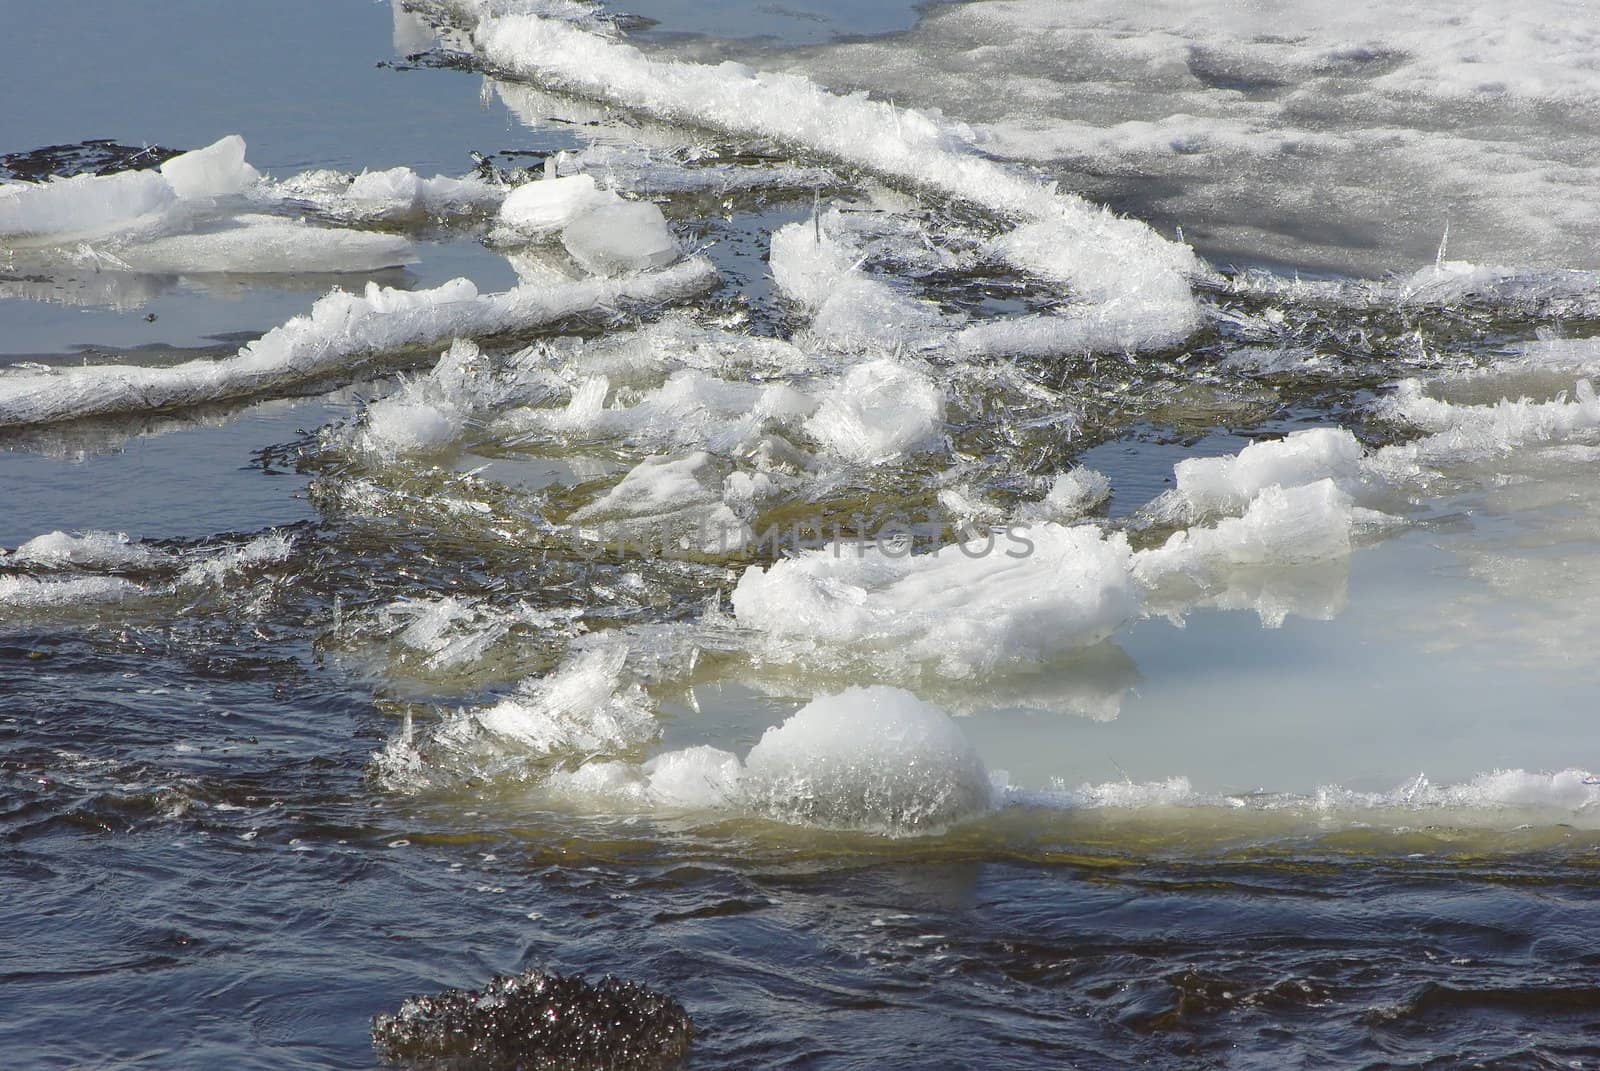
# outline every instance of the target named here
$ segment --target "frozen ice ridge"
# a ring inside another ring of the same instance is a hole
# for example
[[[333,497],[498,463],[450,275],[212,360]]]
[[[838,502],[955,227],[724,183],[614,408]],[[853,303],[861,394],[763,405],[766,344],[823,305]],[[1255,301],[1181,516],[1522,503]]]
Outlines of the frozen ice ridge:
[[[977,154],[966,128],[933,115],[854,95],[832,94],[801,75],[761,73],[739,64],[707,65],[652,59],[630,45],[560,20],[527,15],[495,17],[492,3],[453,5],[479,16],[472,40],[486,61],[521,78],[618,104],[671,121],[696,123],[735,133],[774,138],[960,200],[1017,225],[995,245],[995,252],[1011,264],[1067,287],[1080,304],[1045,324],[1064,335],[1056,344],[1068,348],[1142,349],[1177,344],[1194,331],[1201,318],[1187,279],[1201,268],[1188,246],[1165,241],[1147,227],[1025,177]]]
[[[696,258],[661,271],[615,280],[596,279],[553,286],[522,286],[503,293],[482,295],[468,279],[457,279],[432,289],[410,292],[369,284],[361,296],[336,289],[318,301],[308,315],[296,317],[222,360],[197,360],[166,367],[107,365],[0,373],[0,427],[45,423],[97,415],[160,410],[268,393],[339,372],[355,363],[404,348],[431,344],[458,336],[488,336],[539,327],[576,314],[633,302],[673,301],[711,286],[717,274],[708,261]]]
[[[640,764],[613,760],[593,762],[550,776],[545,791],[566,801],[650,809],[743,813],[792,824],[895,836],[930,835],[987,813],[992,805],[991,775],[951,715],[899,688],[851,687],[837,693],[817,696],[778,726],[768,730],[744,758],[708,745],[667,752]]]

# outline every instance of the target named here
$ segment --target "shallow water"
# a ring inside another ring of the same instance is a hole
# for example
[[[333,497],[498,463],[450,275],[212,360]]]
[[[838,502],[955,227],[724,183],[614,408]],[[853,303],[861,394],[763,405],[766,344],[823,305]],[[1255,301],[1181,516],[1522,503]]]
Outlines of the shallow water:
[[[676,238],[720,271],[712,290],[634,304],[603,299],[561,319],[498,332],[430,373],[451,332],[210,403],[0,429],[0,708],[1,1047],[14,1067],[374,1067],[369,1021],[407,996],[530,968],[622,976],[672,993],[695,1019],[691,1067],[1585,1066],[1600,1049],[1594,628],[1600,584],[1599,413],[1573,383],[1600,365],[1591,348],[1600,305],[1582,245],[1581,199],[1551,193],[1579,181],[1594,82],[1556,53],[1537,109],[1521,85],[1382,114],[1389,142],[1359,117],[1420,67],[1455,74],[1458,42],[1434,23],[1358,63],[1367,29],[1308,17],[1303,48],[1244,38],[1228,18],[1114,32],[1096,11],[1074,30],[1048,4],[631,6],[630,34],[659,58],[732,57],[979,124],[977,144],[1188,238],[1219,269],[1245,262],[1277,273],[1196,277],[1199,328],[1179,344],[1051,356],[976,353],[951,341],[967,325],[1073,312],[1092,288],[989,253],[1014,221],[947,190],[906,199],[824,150],[569,97],[469,68],[489,63],[395,4],[95,5],[94,16],[24,1],[0,53],[33,106],[3,109],[0,153],[101,138],[193,150],[237,130],[254,165],[278,181],[309,168],[467,174],[477,151],[505,170],[555,155],[661,205]],[[59,368],[225,358],[337,287],[424,290],[464,275],[485,295],[572,269],[559,243],[507,244],[487,211],[363,222],[274,202],[269,211],[413,240],[417,261],[375,273],[151,276],[34,256],[27,278],[0,280],[0,355]],[[1485,213],[1456,215],[1450,253],[1510,268],[1490,277],[1435,259],[1431,215],[1376,210],[1390,177],[1345,181],[1367,138],[1412,164],[1468,132],[1461,110],[1534,120],[1506,154],[1569,168],[1543,190],[1484,177]],[[989,557],[918,573],[958,526],[1043,525],[1053,478],[1078,464],[1105,474],[1110,500],[1049,517],[1100,526],[1051,568],[1008,575]],[[905,523],[919,552],[897,588],[895,556],[790,563],[784,588],[768,549],[607,550],[727,518],[857,536]],[[1250,487],[1247,445],[1339,425],[1360,437],[1319,507],[1268,516],[1276,480],[1296,491],[1292,458]],[[1188,148],[1116,148],[1168,79],[1184,80]],[[1330,140],[1247,167],[1261,140],[1319,131]],[[805,275],[826,234],[856,262]],[[1169,574],[1149,555],[1176,530],[1191,550]],[[54,531],[127,533],[82,543],[27,544]],[[1293,192],[1306,173],[1341,190],[1321,201]],[[1209,489],[1181,461],[1230,463]],[[1523,394],[1559,409],[1474,409]],[[1114,131],[1086,156],[1077,119]],[[795,223],[789,255],[770,254],[773,232]]]

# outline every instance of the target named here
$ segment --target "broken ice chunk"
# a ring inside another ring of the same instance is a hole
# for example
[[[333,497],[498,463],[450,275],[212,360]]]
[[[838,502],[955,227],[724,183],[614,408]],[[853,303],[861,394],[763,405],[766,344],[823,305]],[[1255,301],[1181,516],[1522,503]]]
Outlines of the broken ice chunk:
[[[577,174],[564,177],[543,179],[519,186],[507,195],[501,206],[499,220],[502,225],[517,232],[533,235],[550,233],[562,229],[585,213],[607,205],[623,203],[615,193],[598,187],[594,179],[588,174]]]
[[[679,250],[659,207],[645,202],[622,202],[599,207],[584,213],[567,225],[562,233],[562,243],[569,253],[582,267],[597,275],[613,275],[664,267],[678,258]]]

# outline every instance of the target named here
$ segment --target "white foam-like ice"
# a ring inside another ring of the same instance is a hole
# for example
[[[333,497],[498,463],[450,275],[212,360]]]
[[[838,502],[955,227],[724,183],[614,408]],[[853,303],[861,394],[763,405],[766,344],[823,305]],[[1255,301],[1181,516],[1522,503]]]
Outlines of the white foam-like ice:
[[[1371,473],[1395,480],[1415,475],[1421,467],[1453,466],[1504,456],[1531,445],[1585,443],[1600,436],[1600,401],[1589,379],[1578,380],[1570,397],[1564,394],[1546,401],[1504,399],[1490,405],[1453,403],[1429,396],[1420,380],[1405,380],[1377,407],[1380,415],[1430,432],[1418,441],[1382,448],[1368,462]]]
[[[660,729],[643,688],[624,679],[627,646],[609,643],[577,653],[546,677],[524,681],[515,694],[489,706],[453,712],[420,735],[409,720],[373,759],[378,779],[393,790],[411,792],[457,784],[474,778],[525,777],[554,760],[586,761],[623,754],[652,742]]]
[[[157,171],[132,171],[103,176],[82,175],[38,183],[0,183],[0,234],[58,241],[91,237],[143,223],[183,202],[191,204],[240,194],[260,179],[256,171],[244,162],[245,142],[238,135],[230,135],[207,147],[171,158]]]
[[[1026,503],[1018,509],[1018,519],[1026,524],[1048,521],[1068,523],[1078,520],[1111,499],[1112,489],[1109,479],[1100,472],[1080,466],[1054,476],[1045,497],[1037,502]]]
[[[610,276],[664,267],[680,257],[680,250],[660,209],[649,202],[624,202],[593,207],[579,214],[564,226],[561,235],[562,245],[578,264],[593,274]]]
[[[780,139],[961,200],[1008,219],[1026,222],[996,246],[996,252],[1017,266],[1068,286],[1094,317],[1103,306],[1134,329],[1117,343],[1119,348],[1171,345],[1188,336],[1199,324],[1198,308],[1186,280],[1199,266],[1188,247],[1166,241],[1144,226],[1034,181],[976,154],[967,129],[936,116],[864,97],[832,95],[805,77],[757,72],[740,64],[703,65],[650,58],[631,46],[560,21],[534,17],[480,18],[474,34],[475,45],[489,62],[517,75],[669,119],[713,126],[728,131]]]
[[[590,174],[574,174],[569,176],[542,179],[519,186],[506,197],[500,208],[498,219],[500,225],[510,231],[536,236],[557,232],[585,213],[601,207],[623,203],[621,198],[611,190],[599,186]]]
[[[817,409],[804,426],[806,432],[830,454],[851,462],[878,464],[909,454],[936,449],[941,445],[945,411],[944,393],[923,370],[911,362],[882,358],[855,365],[819,392]]]
[[[414,263],[419,258],[412,242],[400,236],[364,231],[317,227],[298,221],[262,215],[249,214],[230,217],[193,232],[136,240],[118,247],[109,257],[124,270],[156,274],[205,273],[291,274],[296,273],[348,273],[367,272]]]
[[[482,296],[468,279],[457,279],[432,289],[410,292],[369,284],[361,296],[337,290],[317,301],[309,315],[295,317],[225,360],[195,360],[167,367],[107,365],[0,373],[0,427],[53,422],[97,415],[158,410],[260,394],[330,374],[363,359],[456,336],[482,336],[534,328],[579,313],[633,301],[671,301],[711,286],[717,275],[708,262],[696,258],[660,272],[615,281],[598,279],[550,287],[529,286]]]
[[[926,345],[944,332],[943,317],[934,304],[902,294],[885,281],[860,270],[860,253],[822,228],[821,220],[784,225],[771,235],[769,266],[781,291],[811,312],[810,338],[814,342],[841,349],[880,348]]]
[[[122,578],[99,576],[60,578],[41,578],[19,575],[0,576],[0,606],[21,609],[53,609],[116,602],[145,594],[145,589],[140,585]]]
[[[1196,519],[1210,515],[1239,513],[1269,487],[1294,488],[1328,479],[1348,489],[1360,486],[1363,448],[1349,431],[1341,428],[1316,428],[1294,432],[1280,439],[1252,442],[1236,454],[1209,458],[1185,458],[1175,466],[1176,489],[1151,507],[1156,514],[1173,519]]]
[[[825,827],[903,833],[935,831],[987,811],[991,803],[988,771],[950,715],[902,690],[884,687],[857,688],[814,699],[781,725],[767,731],[748,755],[740,794],[745,805],[773,818]]]
[[[1171,574],[1183,574],[1204,585],[1212,584],[1219,573],[1242,566],[1289,566],[1337,559],[1349,555],[1355,515],[1352,499],[1330,478],[1310,483],[1284,487],[1275,483],[1260,490],[1239,517],[1224,517],[1211,527],[1196,526],[1174,533],[1163,546],[1134,554],[1134,574],[1145,584],[1155,584]]]
[[[816,550],[743,572],[731,598],[738,625],[759,632],[758,657],[768,662],[843,666],[859,661],[869,663],[884,677],[928,673],[958,679],[1049,660],[1060,654],[1104,640],[1138,611],[1138,596],[1130,577],[1131,554],[1126,539],[1089,526],[1065,527],[1049,523],[976,538],[923,556],[871,544]]]
[[[0,551],[0,560],[9,565],[28,565],[54,568],[73,566],[101,570],[132,569],[146,569],[166,564],[172,560],[172,555],[165,551],[129,540],[127,534],[102,531],[90,531],[78,534],[56,531],[32,538],[19,546],[8,556]]]

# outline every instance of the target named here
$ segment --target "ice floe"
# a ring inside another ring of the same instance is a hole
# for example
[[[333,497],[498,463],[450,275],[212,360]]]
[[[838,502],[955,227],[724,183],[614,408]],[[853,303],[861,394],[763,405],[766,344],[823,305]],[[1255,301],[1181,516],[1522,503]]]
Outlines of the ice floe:
[[[761,73],[739,64],[703,65],[651,58],[631,46],[562,21],[531,16],[496,18],[481,9],[473,40],[482,57],[499,68],[551,86],[611,101],[655,116],[779,139],[960,200],[1002,217],[1026,221],[995,245],[996,253],[1018,267],[1067,286],[1085,305],[1062,316],[1070,320],[1080,315],[1121,326],[1114,348],[1135,349],[1179,343],[1199,325],[1199,314],[1187,277],[1200,268],[1188,247],[1166,241],[1139,222],[1126,220],[978,156],[967,129],[937,116],[854,95],[835,95],[801,76]]]
[[[1065,527],[1049,523],[982,536],[931,554],[911,555],[910,548],[868,543],[810,551],[743,572],[731,600],[737,624],[761,633],[758,657],[767,661],[839,665],[868,662],[885,678],[918,676],[924,671],[951,678],[976,676],[1011,667],[1048,661],[1065,651],[1090,646],[1111,635],[1138,611],[1138,594],[1130,576],[1130,552],[1126,539],[1089,526]]]
[[[581,313],[632,302],[667,302],[700,291],[715,281],[715,269],[697,258],[658,272],[614,280],[593,280],[550,287],[524,287],[485,296],[467,279],[457,279],[435,288],[411,292],[369,285],[361,296],[336,290],[318,301],[309,314],[292,319],[224,360],[195,360],[168,367],[109,365],[11,371],[0,374],[0,427],[51,422],[104,414],[153,411],[266,393],[339,372],[365,359],[458,336],[487,336],[535,328]]]

